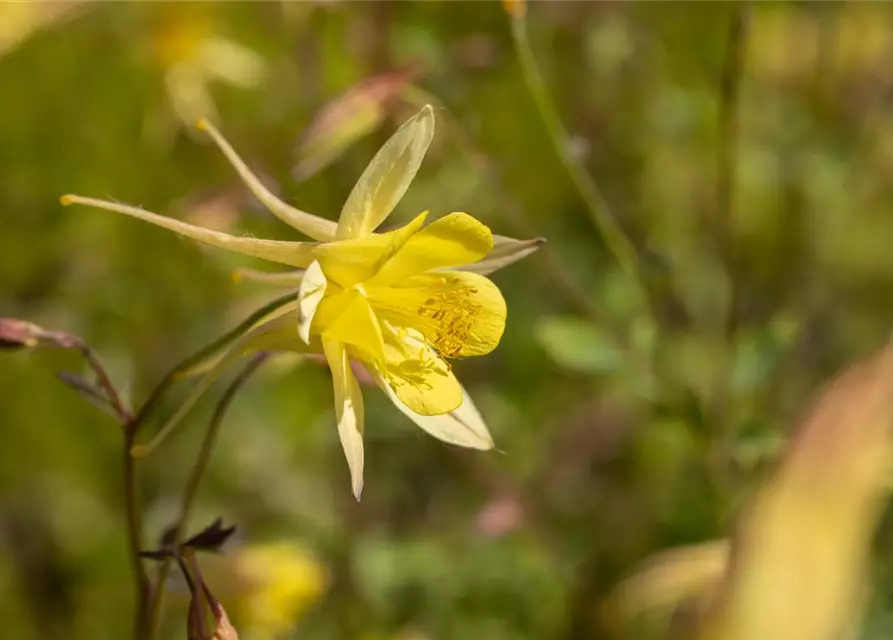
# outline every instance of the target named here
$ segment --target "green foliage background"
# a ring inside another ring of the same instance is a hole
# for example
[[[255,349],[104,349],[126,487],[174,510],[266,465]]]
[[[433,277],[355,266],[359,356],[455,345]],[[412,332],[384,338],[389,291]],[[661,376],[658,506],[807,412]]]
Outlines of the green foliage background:
[[[650,551],[725,535],[737,509],[816,384],[842,364],[878,345],[889,334],[893,283],[893,113],[890,108],[893,7],[878,3],[760,3],[751,7],[740,86],[740,131],[735,147],[731,212],[721,205],[721,90],[734,4],[536,2],[527,9],[532,46],[579,157],[640,251],[651,294],[647,306],[614,263],[556,155],[519,72],[506,15],[497,2],[99,4],[24,36],[23,23],[1,19],[14,5],[0,5],[0,215],[0,314],[79,334],[100,352],[130,396],[140,400],[170,365],[230,327],[270,295],[262,286],[232,282],[229,271],[248,264],[133,220],[83,208],[61,209],[57,198],[67,192],[113,198],[222,229],[285,239],[292,233],[245,195],[222,156],[173,112],[158,43],[169,30],[193,24],[251,48],[265,60],[266,74],[253,89],[212,83],[218,124],[237,149],[292,203],[333,219],[366,162],[412,106],[391,104],[387,122],[305,183],[292,179],[299,137],[323,106],[365,78],[420,61],[419,84],[449,107],[493,172],[479,171],[444,117],[421,173],[389,225],[419,212],[468,211],[505,236],[547,236],[548,248],[494,276],[510,305],[507,332],[496,354],[454,365],[491,427],[499,451],[483,453],[453,449],[422,434],[373,390],[368,393],[366,487],[361,504],[354,503],[334,424],[328,371],[313,363],[284,360],[253,380],[234,405],[199,497],[197,523],[221,515],[240,526],[236,545],[286,539],[313,554],[331,575],[330,585],[295,622],[294,638],[646,638],[645,631],[610,625],[600,606],[611,586]],[[4,354],[0,362],[0,636],[12,638],[121,638],[129,631],[131,599],[121,496],[119,437],[114,424],[60,384],[52,372],[82,366],[72,353]],[[148,532],[156,537],[175,517],[177,500],[212,405],[207,400],[182,430],[142,466],[141,479]],[[876,587],[863,638],[885,638],[892,623],[888,523],[879,533]],[[180,638],[184,628],[174,601],[166,633]]]

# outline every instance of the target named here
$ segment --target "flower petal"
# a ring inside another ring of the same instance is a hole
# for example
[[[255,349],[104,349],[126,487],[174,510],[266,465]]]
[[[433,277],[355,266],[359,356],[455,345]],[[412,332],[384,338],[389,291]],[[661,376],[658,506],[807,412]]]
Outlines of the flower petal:
[[[374,234],[359,238],[333,242],[319,245],[315,248],[315,253],[327,278],[344,288],[349,288],[356,284],[369,280],[423,225],[428,212],[424,212],[404,226],[386,233]]]
[[[337,239],[361,238],[370,235],[388,216],[402,197],[415,176],[433,137],[434,129],[434,114],[431,105],[426,105],[412,118],[403,124],[382,147],[370,163],[352,190],[341,212],[336,235]]]
[[[476,262],[456,267],[456,270],[476,273],[486,275],[510,265],[533,253],[546,243],[546,239],[541,237],[528,240],[520,240],[493,234],[493,248],[485,257]]]
[[[343,342],[361,350],[363,361],[371,361],[377,366],[382,366],[385,361],[384,341],[380,325],[366,297],[357,290],[345,290],[324,299],[317,309],[315,321],[312,331],[321,335],[324,340]]]
[[[208,120],[202,119],[197,122],[198,129],[207,132],[235,169],[254,196],[261,202],[278,218],[296,230],[318,241],[329,241],[334,239],[337,226],[335,222],[300,210],[287,204],[268,190],[250,169],[218,130]]]
[[[196,226],[150,212],[137,207],[75,195],[65,195],[59,200],[63,205],[82,204],[138,218],[212,246],[230,251],[296,267],[306,267],[314,260],[313,251],[317,244],[312,243],[277,241],[234,236]]]
[[[433,270],[446,268],[477,261],[487,255],[493,247],[493,239],[489,228],[468,214],[458,212],[449,214],[431,223],[412,236],[380,269],[374,279],[375,284],[386,285],[398,282],[407,277]]]
[[[311,324],[318,307],[324,296],[328,284],[318,261],[314,261],[307,269],[301,282],[298,295],[298,315],[299,319],[298,326],[298,334],[306,344],[310,344],[310,334]]]
[[[463,396],[462,403],[458,408],[446,414],[430,416],[419,414],[413,411],[400,400],[390,387],[380,376],[376,374],[376,381],[388,397],[399,410],[413,421],[416,425],[434,437],[445,442],[459,446],[481,450],[488,450],[493,448],[494,444],[487,427],[467,391],[463,387],[462,392]]]
[[[496,285],[484,276],[467,272],[446,271],[415,276],[406,280],[403,287],[367,287],[367,294],[379,318],[395,326],[415,329],[424,336],[426,341],[445,357],[476,356],[488,353],[496,347],[504,331],[507,311],[505,301]]]
[[[364,452],[363,444],[364,408],[361,389],[350,367],[346,348],[344,344],[336,341],[323,340],[323,349],[333,375],[336,413],[340,440],[350,469],[352,490],[356,499],[360,499],[363,486]]]
[[[441,415],[454,410],[461,405],[463,397],[462,387],[454,376],[448,363],[422,341],[404,335],[402,345],[396,345],[391,341],[386,342],[385,349],[387,360],[385,369],[379,372],[399,400],[415,413],[425,416]]]

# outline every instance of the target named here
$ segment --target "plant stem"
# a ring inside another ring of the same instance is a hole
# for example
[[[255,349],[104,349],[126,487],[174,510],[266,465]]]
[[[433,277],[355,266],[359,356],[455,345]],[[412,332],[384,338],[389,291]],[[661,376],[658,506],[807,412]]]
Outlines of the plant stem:
[[[747,26],[747,7],[743,4],[734,9],[728,26],[726,51],[719,91],[716,200],[712,222],[709,226],[713,236],[713,244],[724,266],[729,285],[729,302],[724,324],[719,329],[721,341],[723,379],[719,380],[709,411],[718,430],[709,457],[717,487],[725,493],[731,490],[733,473],[731,452],[734,436],[734,416],[730,415],[728,404],[738,329],[741,288],[739,261],[734,241],[735,164],[740,144],[740,87],[743,74]]]
[[[125,424],[125,433],[123,453],[124,498],[127,521],[129,555],[135,578],[136,614],[134,622],[134,639],[143,640],[147,637],[147,627],[146,623],[148,610],[150,591],[150,584],[140,554],[143,548],[140,503],[136,478],[136,461],[130,452],[134,442],[136,429],[134,427],[135,423]]]
[[[438,97],[416,86],[410,86],[405,91],[405,97],[419,105],[430,104],[436,105],[447,120],[460,149],[474,169],[486,177],[495,188],[499,198],[505,206],[499,207],[499,211],[509,225],[512,234],[520,238],[536,237],[541,235],[536,226],[527,216],[521,206],[510,194],[494,164],[478,146],[472,136],[455,115]],[[544,256],[546,272],[558,288],[564,292],[568,300],[579,313],[597,319],[599,313],[550,244],[546,244],[539,251]]]
[[[144,424],[148,416],[169,386],[182,374],[195,366],[246,331],[263,318],[280,307],[296,298],[295,292],[290,292],[271,301],[245,318],[239,325],[185,359],[169,370],[153,390],[135,418],[135,422],[139,425]]]
[[[68,333],[54,331],[45,333],[42,337],[63,348],[77,349],[82,355],[96,377],[98,388],[94,393],[101,394],[122,427],[124,444],[122,469],[123,474],[124,501],[127,524],[128,550],[133,571],[136,606],[136,613],[134,621],[134,640],[144,640],[147,627],[145,623],[150,589],[149,580],[144,568],[140,555],[142,547],[142,533],[139,500],[136,478],[136,461],[130,453],[139,423],[125,403],[97,354],[82,338]]]
[[[214,412],[204,437],[197,457],[184,490],[173,543],[176,548],[181,544],[196,497],[198,488],[207,466],[223,420],[237,393],[253,374],[270,356],[266,353],[261,353],[254,356],[240,373],[226,389]],[[164,587],[170,568],[171,559],[167,558],[160,564],[148,618],[148,632],[146,637],[150,640],[155,639],[159,626],[163,601]]]
[[[614,218],[600,190],[581,164],[571,155],[569,137],[552,102],[533,53],[527,32],[526,19],[522,16],[514,16],[511,20],[512,36],[524,81],[533,99],[550,139],[561,162],[584,202],[596,227],[609,250],[620,266],[640,287],[647,300],[646,289],[640,279],[638,251]]]

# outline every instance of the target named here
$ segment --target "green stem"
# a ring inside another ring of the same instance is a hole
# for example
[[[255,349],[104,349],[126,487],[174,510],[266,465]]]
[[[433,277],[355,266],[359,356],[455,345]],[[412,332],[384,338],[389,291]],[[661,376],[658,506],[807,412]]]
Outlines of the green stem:
[[[238,325],[230,331],[185,359],[168,371],[151,393],[149,397],[143,405],[135,419],[136,424],[142,425],[168,387],[181,375],[204,360],[227,344],[234,340],[267,315],[287,303],[294,300],[296,295],[293,291],[275,299],[251,314]]]
[[[644,296],[646,290],[640,280],[638,251],[613,217],[602,194],[590,176],[571,154],[569,137],[552,102],[533,53],[527,32],[526,21],[523,17],[514,17],[511,22],[513,40],[525,83],[533,99],[557,154],[561,162],[584,202],[595,225],[609,250],[623,270],[640,285]]]
[[[743,74],[748,15],[746,4],[734,8],[727,30],[728,38],[719,91],[716,200],[712,224],[708,224],[713,236],[713,244],[724,266],[729,285],[729,301],[725,320],[718,332],[721,342],[722,376],[717,385],[709,410],[717,430],[710,444],[708,459],[715,484],[724,495],[730,493],[733,485],[734,463],[731,452],[735,435],[734,417],[730,412],[729,404],[731,377],[740,322],[739,314],[741,287],[740,261],[734,243],[735,164],[740,144],[740,87]]]
[[[253,374],[266,360],[269,354],[261,353],[253,357],[242,371],[233,381],[225,391],[215,410],[203,440],[197,457],[184,490],[173,544],[175,548],[181,544],[197,494],[198,487],[205,472],[223,420],[237,393]],[[161,615],[165,583],[170,569],[171,558],[165,558],[159,569],[148,618],[148,639],[152,640],[157,636]]]

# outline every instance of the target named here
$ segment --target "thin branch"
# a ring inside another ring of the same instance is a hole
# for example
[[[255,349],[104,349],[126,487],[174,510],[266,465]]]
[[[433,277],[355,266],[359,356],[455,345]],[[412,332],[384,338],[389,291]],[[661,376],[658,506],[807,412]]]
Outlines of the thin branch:
[[[747,9],[744,4],[735,9],[729,24],[726,54],[721,78],[719,102],[719,138],[717,148],[717,170],[716,199],[712,226],[715,245],[723,257],[733,293],[725,329],[727,337],[734,333],[738,320],[736,276],[737,270],[737,252],[735,248],[733,235],[735,187],[735,165],[740,143],[740,87],[743,74],[747,23]]]
[[[248,316],[237,326],[222,336],[188,357],[169,370],[153,390],[148,398],[139,411],[135,419],[136,424],[140,425],[144,424],[147,418],[169,386],[181,375],[204,360],[227,344],[234,340],[270,313],[296,298],[296,294],[292,292],[279,297],[268,303]]]
[[[253,357],[225,391],[214,412],[203,440],[198,455],[183,493],[179,515],[173,542],[174,549],[179,547],[182,543],[200,483],[205,471],[223,420],[236,395],[251,376],[270,356],[266,352]],[[156,637],[160,621],[165,583],[169,572],[171,558],[166,558],[161,564],[158,572],[148,620],[148,638],[151,640]]]
[[[141,558],[140,553],[144,546],[143,541],[140,502],[136,472],[136,461],[130,452],[133,445],[136,431],[130,424],[125,430],[125,434],[123,450],[123,469],[125,505],[128,537],[129,555],[135,578],[136,600],[137,611],[134,623],[134,637],[138,640],[147,638],[147,617],[150,593],[150,582]]]
[[[549,95],[548,90],[539,69],[529,41],[526,19],[523,15],[512,14],[511,23],[512,36],[524,81],[532,97],[558,157],[584,202],[596,227],[609,250],[620,266],[640,287],[643,299],[647,301],[647,289],[641,281],[638,253],[634,245],[616,221],[596,183],[570,152],[570,138]]]
[[[125,426],[133,421],[133,413],[123,402],[117,389],[96,353],[79,337],[68,333],[56,331],[42,331],[39,337],[62,348],[79,350],[89,366],[96,376],[98,385],[107,399],[120,423]]]
[[[82,338],[64,332],[50,331],[42,331],[39,338],[63,348],[79,350],[96,377],[98,388],[82,385],[80,379],[62,375],[63,381],[85,393],[89,390],[89,395],[99,394],[96,399],[107,403],[120,423],[124,435],[123,464],[124,503],[126,512],[129,556],[133,571],[137,614],[134,620],[134,639],[144,640],[146,627],[145,622],[148,603],[149,587],[149,580],[140,557],[142,546],[142,532],[136,476],[136,464],[129,451],[133,444],[137,425],[132,410],[125,405],[110,376],[97,355]]]
[[[748,21],[747,4],[742,4],[735,8],[728,26],[727,44],[719,91],[716,202],[711,226],[714,245],[724,264],[729,286],[729,302],[724,324],[720,329],[722,343],[724,378],[717,386],[710,411],[718,432],[711,448],[712,473],[719,487],[727,487],[730,480],[730,449],[733,436],[731,418],[728,414],[728,399],[731,392],[730,385],[740,313],[741,284],[738,253],[734,240],[735,166],[740,144],[740,87],[743,75]]]
[[[485,176],[495,189],[502,205],[498,210],[508,224],[512,234],[520,238],[530,238],[542,235],[535,225],[527,216],[523,208],[510,193],[495,165],[479,147],[472,136],[451,110],[436,96],[417,86],[410,86],[404,91],[405,98],[420,105],[429,104],[436,105],[440,114],[446,117],[458,146],[476,171]],[[550,244],[546,244],[538,252],[544,256],[546,273],[558,288],[564,292],[568,300],[578,312],[598,320],[598,312],[586,293],[580,286]]]
[[[118,418],[117,412],[112,404],[105,394],[93,384],[75,374],[61,370],[57,375],[62,382],[92,404],[113,417]]]

